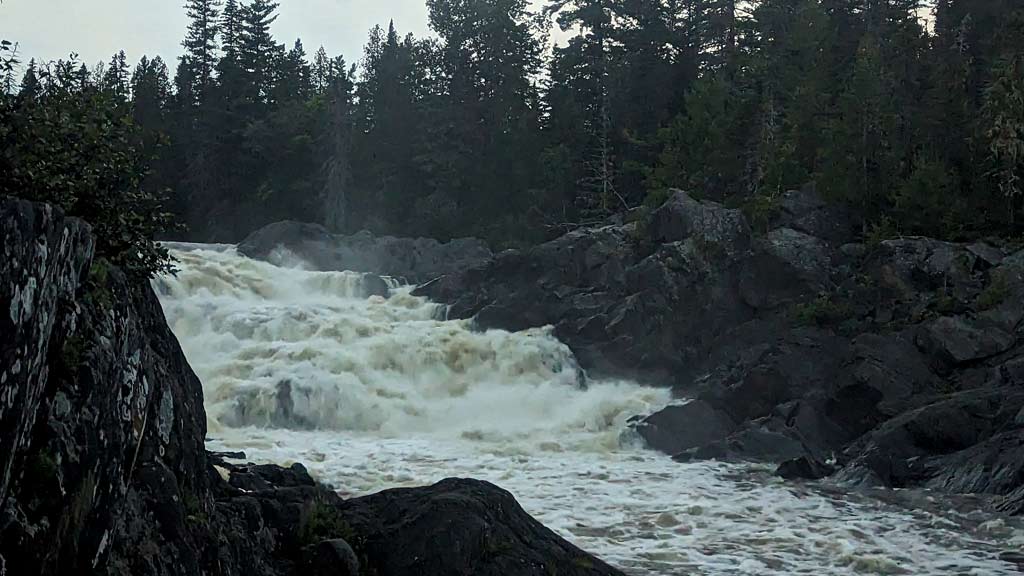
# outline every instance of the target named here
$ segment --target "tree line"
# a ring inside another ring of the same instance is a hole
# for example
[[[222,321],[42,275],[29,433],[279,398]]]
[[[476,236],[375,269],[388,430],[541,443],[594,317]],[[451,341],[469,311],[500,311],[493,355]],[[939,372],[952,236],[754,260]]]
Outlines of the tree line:
[[[432,38],[402,35],[392,26],[371,29],[362,57],[353,66],[319,48],[311,58],[299,40],[287,47],[270,34],[279,4],[271,0],[187,0],[189,24],[175,71],[159,58],[143,58],[131,71],[122,53],[94,70],[69,60],[28,68],[7,101],[32,102],[54,82],[101,97],[136,127],[127,140],[149,161],[138,188],[153,197],[168,196],[168,208],[196,240],[236,241],[261,224],[288,218],[322,223],[334,230],[451,237],[475,234],[500,246],[536,242],[573,226],[658,203],[670,187],[749,209],[756,219],[770,215],[783,191],[813,182],[825,199],[848,206],[862,221],[865,235],[924,234],[955,238],[1020,232],[1024,170],[1024,8],[1015,0],[782,0],[550,0],[538,11],[526,0],[427,0]],[[552,26],[571,32],[569,39],[551,47]]]

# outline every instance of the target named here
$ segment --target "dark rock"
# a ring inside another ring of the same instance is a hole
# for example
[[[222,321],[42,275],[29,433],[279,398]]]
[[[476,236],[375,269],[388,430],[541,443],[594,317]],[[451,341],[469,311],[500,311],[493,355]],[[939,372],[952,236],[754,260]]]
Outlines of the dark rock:
[[[365,274],[362,279],[362,284],[364,291],[366,297],[378,296],[386,298],[390,296],[390,286],[381,276],[374,274]]]
[[[683,191],[675,190],[669,200],[653,212],[648,227],[651,240],[657,243],[666,243],[693,239],[703,246],[714,247],[730,256],[746,250],[750,242],[750,229],[743,214],[740,210],[726,208],[713,202],[695,200]]]
[[[1005,255],[1002,251],[984,242],[975,242],[966,246],[966,249],[983,261],[989,266],[998,266],[1003,262]]]
[[[1020,451],[1020,431],[999,433],[1012,425],[1017,413],[1024,405],[1024,391],[1016,387],[990,390],[963,392],[895,417],[855,442],[847,449],[843,460],[849,463],[839,474],[841,479],[857,483],[876,482],[887,486],[902,487],[928,484],[957,491],[1006,494],[1020,486],[1022,477],[1013,467],[1024,466]]]
[[[781,432],[766,429],[756,425],[751,425],[725,439],[712,442],[699,447],[686,450],[673,456],[674,460],[683,462],[704,460],[737,461],[781,462],[806,454],[807,450],[800,441]]]
[[[833,245],[839,245],[850,242],[855,236],[855,226],[848,212],[834,203],[825,202],[818,194],[812,184],[797,190],[791,190],[782,194],[779,203],[779,214],[775,223],[777,227],[789,228],[821,239]]]
[[[739,286],[740,293],[747,304],[758,309],[772,309],[784,303],[807,298],[822,291],[828,286],[831,270],[831,260],[826,245],[818,238],[787,228],[773,230],[755,242],[754,257],[745,262]]]
[[[813,480],[819,480],[829,476],[834,473],[835,469],[829,464],[804,456],[783,462],[776,470],[776,474],[785,479],[790,480],[802,479]]]
[[[314,269],[326,271],[349,270],[407,279],[412,282],[424,282],[448,274],[477,267],[489,261],[492,255],[485,242],[475,239],[455,239],[445,244],[432,239],[416,238],[375,237],[367,231],[349,236],[336,235],[319,225],[288,221],[268,225],[254,232],[238,245],[238,253],[279,264],[288,264],[290,259],[297,258]]]
[[[356,553],[348,543],[342,539],[324,540],[306,550],[306,567],[310,576],[360,576],[360,565]]]
[[[635,424],[635,429],[650,447],[670,454],[674,454],[723,439],[735,429],[736,425],[725,413],[717,410],[699,399],[682,404],[669,406]]]
[[[931,322],[926,326],[921,344],[949,363],[956,365],[991,357],[1009,350],[1016,342],[1015,336],[995,326],[989,326],[965,317],[942,317]]]
[[[52,337],[60,328],[61,319],[56,312],[61,303],[72,299],[81,284],[92,258],[93,242],[87,226],[74,219],[66,219],[59,210],[20,200],[0,198],[0,236],[3,253],[0,259],[0,343],[0,414],[0,502],[6,500],[9,488],[21,466],[19,455],[25,455],[31,441],[31,432],[41,412],[47,380],[47,358]]]
[[[586,554],[559,537],[527,515],[509,493],[488,483],[471,480],[449,479],[428,488],[388,490],[374,495],[347,501],[340,508],[361,543],[357,548],[366,558],[363,563],[364,571],[382,576],[458,575],[465,576],[545,576],[552,574],[571,576],[602,575],[621,575],[619,571]]]

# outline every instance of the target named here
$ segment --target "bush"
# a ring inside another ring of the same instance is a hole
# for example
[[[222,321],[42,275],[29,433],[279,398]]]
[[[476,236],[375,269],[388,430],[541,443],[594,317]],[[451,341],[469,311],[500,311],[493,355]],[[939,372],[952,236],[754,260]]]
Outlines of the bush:
[[[163,210],[162,199],[142,189],[142,181],[148,172],[149,157],[141,150],[139,131],[121,97],[93,85],[74,61],[60,61],[41,73],[40,81],[32,91],[24,90],[20,95],[0,94],[0,194],[49,203],[61,208],[69,215],[83,218],[93,226],[98,255],[121,267],[130,275],[145,277],[173,270],[169,253],[153,241],[155,234],[172,228],[171,215]]]
[[[836,301],[832,295],[826,294],[821,294],[814,300],[793,306],[791,314],[795,324],[803,326],[827,326],[837,324],[850,318],[854,312],[846,302]]]
[[[339,511],[329,504],[317,501],[307,506],[304,510],[300,520],[299,539],[302,545],[311,545],[328,539],[341,538],[353,544],[354,532],[350,525],[346,522]]]

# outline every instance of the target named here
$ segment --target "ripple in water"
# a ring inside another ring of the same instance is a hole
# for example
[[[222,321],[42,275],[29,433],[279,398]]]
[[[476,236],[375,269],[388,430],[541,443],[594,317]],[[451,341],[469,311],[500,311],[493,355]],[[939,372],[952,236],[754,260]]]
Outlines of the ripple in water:
[[[1009,575],[1019,572],[997,559],[999,551],[1024,545],[1021,525],[972,511],[970,505],[918,495],[914,510],[825,486],[785,484],[761,467],[706,463],[679,464],[639,446],[625,428],[629,416],[654,411],[670,401],[668,392],[619,381],[581,383],[575,358],[548,330],[473,332],[465,321],[442,321],[443,309],[398,286],[388,298],[364,296],[361,274],[313,272],[279,254],[280,267],[243,258],[230,247],[177,246],[181,273],[154,281],[170,323],[204,386],[214,449],[245,450],[250,459],[281,464],[303,462],[315,476],[353,497],[388,488],[428,484],[453,475],[488,480],[512,492],[527,511],[572,542],[633,574],[744,575],[954,574]]]

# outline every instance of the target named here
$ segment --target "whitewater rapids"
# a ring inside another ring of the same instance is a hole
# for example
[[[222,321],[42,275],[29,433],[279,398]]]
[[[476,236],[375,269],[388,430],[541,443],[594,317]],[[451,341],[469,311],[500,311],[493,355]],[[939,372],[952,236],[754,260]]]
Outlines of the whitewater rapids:
[[[203,383],[212,449],[245,451],[250,460],[287,464],[302,461],[315,477],[336,487],[344,496],[357,496],[392,487],[429,484],[453,475],[489,480],[512,492],[529,512],[567,539],[630,573],[640,575],[776,575],[809,574],[1018,575],[997,553],[1024,545],[1024,531],[1018,523],[980,513],[969,499],[955,502],[917,493],[914,510],[887,503],[878,498],[847,495],[826,486],[801,486],[780,482],[764,468],[710,463],[680,464],[642,447],[626,425],[629,417],[654,411],[671,402],[669,392],[624,381],[586,381],[571,351],[545,328],[522,332],[474,331],[468,321],[445,319],[445,308],[411,294],[412,288],[389,280],[386,297],[378,288],[381,280],[351,272],[313,272],[287,254],[278,254],[277,265],[243,258],[230,246],[173,245],[180,272],[154,281],[170,325]]]

